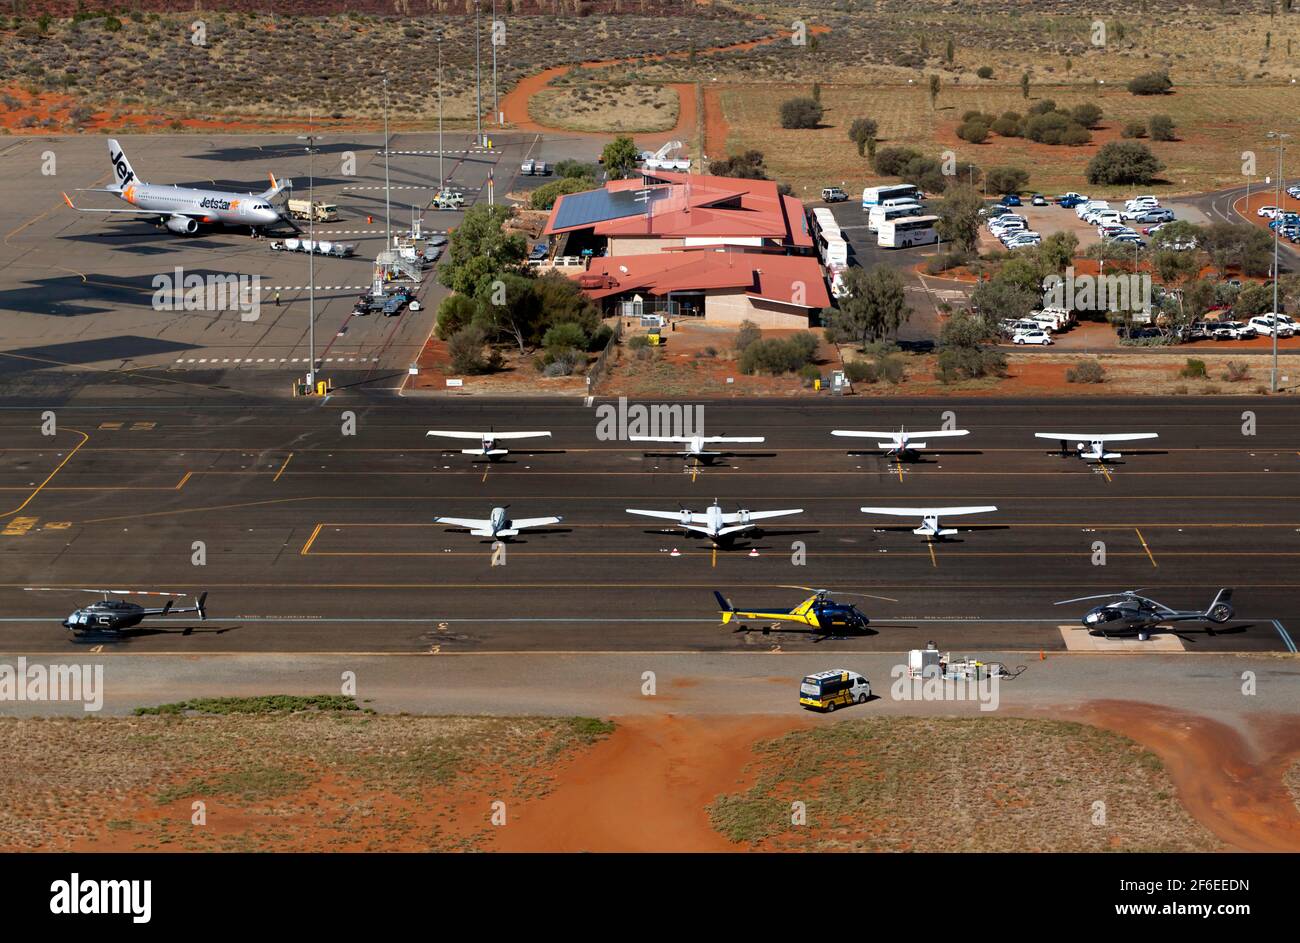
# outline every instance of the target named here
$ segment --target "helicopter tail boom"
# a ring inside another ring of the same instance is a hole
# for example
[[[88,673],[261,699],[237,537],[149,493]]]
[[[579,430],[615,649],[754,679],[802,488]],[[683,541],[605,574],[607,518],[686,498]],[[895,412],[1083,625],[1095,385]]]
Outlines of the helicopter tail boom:
[[[1202,616],[1212,622],[1219,624],[1225,623],[1234,616],[1234,610],[1230,603],[1233,592],[1232,588],[1221,588],[1210,605]]]

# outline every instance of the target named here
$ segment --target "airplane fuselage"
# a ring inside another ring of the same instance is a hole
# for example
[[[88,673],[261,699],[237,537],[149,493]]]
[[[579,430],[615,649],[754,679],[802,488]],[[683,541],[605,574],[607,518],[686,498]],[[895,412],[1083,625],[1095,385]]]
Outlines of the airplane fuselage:
[[[209,224],[216,223],[245,226],[269,226],[281,220],[278,212],[264,199],[256,194],[200,189],[132,182],[126,185],[120,195],[123,200],[141,210],[167,217],[187,216]]]

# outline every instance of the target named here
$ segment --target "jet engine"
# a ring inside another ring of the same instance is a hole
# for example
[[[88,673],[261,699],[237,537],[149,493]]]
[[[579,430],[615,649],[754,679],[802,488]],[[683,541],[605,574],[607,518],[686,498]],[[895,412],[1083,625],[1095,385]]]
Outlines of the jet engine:
[[[197,221],[190,217],[178,216],[172,216],[166,220],[165,225],[167,229],[174,233],[184,235],[193,235],[198,232],[199,225]]]

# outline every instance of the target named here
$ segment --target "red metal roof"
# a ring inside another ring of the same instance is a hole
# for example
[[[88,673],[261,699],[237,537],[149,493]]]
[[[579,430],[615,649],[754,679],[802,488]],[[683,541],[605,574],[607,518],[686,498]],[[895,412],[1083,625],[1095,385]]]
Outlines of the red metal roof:
[[[556,229],[555,223],[568,196],[561,196],[553,207],[544,235],[590,228],[597,235],[606,237],[651,236],[682,238],[762,238],[787,246],[811,247],[813,243],[801,200],[779,194],[775,181],[719,177],[666,171],[645,171],[639,179],[606,182],[605,189],[610,193],[649,188],[668,191],[665,196],[645,203],[645,207],[632,214],[609,219],[581,220]]]
[[[805,308],[826,308],[831,304],[822,270],[816,258],[740,251],[691,250],[681,252],[594,258],[585,274],[577,276],[580,286],[593,300],[634,291],[652,295],[726,288],[743,290],[752,297]]]

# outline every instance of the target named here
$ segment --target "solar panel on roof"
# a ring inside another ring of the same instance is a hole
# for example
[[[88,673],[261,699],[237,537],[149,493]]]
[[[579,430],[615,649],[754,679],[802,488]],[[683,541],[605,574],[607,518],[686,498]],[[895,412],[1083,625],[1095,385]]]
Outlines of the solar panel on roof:
[[[567,195],[560,202],[553,228],[557,230],[593,225],[602,221],[645,215],[649,200],[657,201],[666,198],[671,188],[661,187],[645,190],[608,191],[604,188]]]

